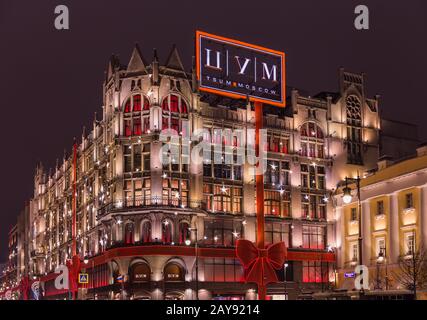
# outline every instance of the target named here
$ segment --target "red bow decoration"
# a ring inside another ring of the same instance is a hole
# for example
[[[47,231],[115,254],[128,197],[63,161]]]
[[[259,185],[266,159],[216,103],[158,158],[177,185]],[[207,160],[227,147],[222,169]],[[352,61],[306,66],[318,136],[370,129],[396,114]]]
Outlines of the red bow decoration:
[[[69,272],[69,276],[70,288],[72,292],[76,292],[78,289],[78,275],[80,271],[80,260],[79,256],[76,255],[72,257],[72,260],[68,260],[67,263],[66,262]]]
[[[23,277],[21,280],[21,288],[22,296],[23,300],[28,300],[28,293],[30,288],[29,279],[28,277]]]
[[[265,286],[269,283],[278,282],[277,276],[274,269],[278,270],[284,265],[286,254],[286,248],[285,243],[281,242],[270,245],[265,249],[258,249],[250,240],[242,240],[238,239],[236,245],[236,255],[239,259],[247,272],[245,277],[246,282],[254,282],[261,286]]]

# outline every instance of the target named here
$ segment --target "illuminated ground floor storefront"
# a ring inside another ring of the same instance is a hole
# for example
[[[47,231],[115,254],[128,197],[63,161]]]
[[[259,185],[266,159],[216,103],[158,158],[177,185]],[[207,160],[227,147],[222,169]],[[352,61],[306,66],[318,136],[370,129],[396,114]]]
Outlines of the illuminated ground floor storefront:
[[[244,282],[245,271],[235,256],[235,250],[231,248],[198,248],[195,256],[195,247],[183,246],[131,246],[111,249],[87,261],[82,261],[81,272],[89,274],[89,283],[80,285],[78,292],[78,299],[90,300],[94,299],[167,300],[253,300],[257,298],[257,288],[255,284]],[[269,285],[267,293],[269,299],[298,299],[307,294],[330,290],[335,286],[334,281],[335,254],[324,252],[289,250],[287,262],[281,270],[277,270],[277,276],[278,282]],[[40,278],[43,299],[69,299],[70,293],[66,290],[57,290],[54,284],[57,274],[52,273]]]

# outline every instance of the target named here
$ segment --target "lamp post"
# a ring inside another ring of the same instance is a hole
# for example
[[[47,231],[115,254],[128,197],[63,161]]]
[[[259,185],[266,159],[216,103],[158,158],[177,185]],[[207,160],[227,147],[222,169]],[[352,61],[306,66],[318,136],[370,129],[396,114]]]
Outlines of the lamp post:
[[[288,300],[287,283],[287,269],[289,265],[287,264],[289,263],[285,263],[284,266],[284,292],[285,300]]]
[[[363,264],[363,252],[362,245],[363,241],[362,232],[362,211],[361,198],[360,185],[361,179],[359,175],[355,178],[351,178],[345,177],[345,187],[343,190],[343,202],[348,205],[352,200],[351,190],[348,186],[348,183],[355,183],[357,192],[358,204],[358,256],[359,254],[358,260],[360,266],[364,265]],[[362,294],[364,293],[363,282],[363,276],[361,279],[361,286],[360,293]],[[362,275],[363,272],[361,268],[360,274]]]
[[[95,274],[94,269],[94,260],[92,259],[91,261],[92,273],[91,277],[93,293],[93,299],[94,301],[96,296],[95,291],[94,274]],[[89,264],[89,259],[86,257],[83,262],[84,262],[86,266],[87,265]]]
[[[189,228],[189,231],[192,232],[194,231],[195,233],[195,260],[196,276],[195,274],[196,282],[196,300],[199,300],[198,277],[198,229],[196,228]]]
[[[380,249],[379,255],[377,261],[377,265],[378,265],[383,262],[385,263],[385,289],[388,290],[388,273],[387,258],[387,254],[386,247],[384,247]]]

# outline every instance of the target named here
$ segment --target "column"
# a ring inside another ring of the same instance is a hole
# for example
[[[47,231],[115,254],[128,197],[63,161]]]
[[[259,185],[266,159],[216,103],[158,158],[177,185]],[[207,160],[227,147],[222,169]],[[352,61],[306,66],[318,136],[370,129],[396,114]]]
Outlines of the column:
[[[399,256],[399,216],[398,201],[398,197],[397,193],[393,193],[390,197],[390,208],[389,221],[388,226],[389,248],[387,248],[387,253],[389,260],[391,264],[398,262]]]
[[[151,144],[150,165],[151,169],[151,201],[159,201],[156,203],[161,203],[162,199],[162,174],[163,166],[161,160],[162,159],[160,155],[162,146],[162,143],[159,141],[152,141]]]
[[[194,159],[191,155],[193,149],[190,147],[190,162],[189,166],[190,174],[190,183],[191,187],[189,192],[190,200],[191,200],[190,207],[195,208],[202,206],[203,196],[203,160],[204,153],[202,152],[200,159],[197,154]],[[204,138],[201,131],[203,128],[203,120],[195,114],[191,114],[191,120],[192,128],[189,128],[192,136],[196,131],[197,135],[193,138],[196,140],[191,142],[195,145],[199,138]]]
[[[420,245],[423,245],[425,249],[427,245],[427,185],[423,185],[425,186],[420,187],[420,215],[419,213],[421,225],[420,223],[421,231],[421,241]]]
[[[362,204],[362,226],[363,248],[363,264],[367,266],[371,265],[371,247],[372,249],[371,241],[372,237],[371,236],[371,222],[370,205],[369,201],[363,201]]]
[[[343,208],[343,206],[336,207],[336,213],[335,211],[336,219],[335,217],[336,235],[337,259],[337,269],[339,269],[343,268],[343,262],[346,260],[343,258],[345,255],[345,238],[343,224],[344,219],[343,212]]]

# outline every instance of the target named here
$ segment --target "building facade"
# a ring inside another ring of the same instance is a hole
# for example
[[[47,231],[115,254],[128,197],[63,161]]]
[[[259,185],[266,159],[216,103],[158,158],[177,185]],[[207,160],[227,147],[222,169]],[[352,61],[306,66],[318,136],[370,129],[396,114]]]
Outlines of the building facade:
[[[252,165],[246,162],[218,163],[218,159],[237,158],[239,149],[246,148],[237,134],[228,135],[223,132],[244,132],[254,128],[254,108],[250,103],[198,92],[195,70],[186,73],[175,46],[164,65],[160,65],[156,53],[151,63],[147,64],[136,46],[128,64],[124,67],[114,55],[109,62],[103,87],[102,119],[94,119],[90,132],[83,131],[77,150],[76,211],[77,252],[91,281],[79,290],[79,299],[255,299],[257,285],[244,282],[244,271],[235,255],[235,240],[240,238],[256,241],[255,182]],[[363,75],[351,73],[340,69],[338,92],[323,92],[313,96],[302,95],[297,89],[290,90],[286,109],[264,106],[264,127],[267,131],[267,169],[265,173],[265,238],[267,244],[284,241],[288,247],[287,266],[277,272],[279,283],[270,285],[267,294],[277,300],[288,294],[290,299],[336,285],[336,254],[342,238],[336,238],[337,219],[332,200],[338,184],[347,176],[351,176],[375,167],[379,154],[380,124],[377,99],[367,98]],[[31,281],[39,281],[45,299],[65,298],[68,294],[54,289],[55,268],[71,259],[72,247],[73,153],[48,173],[41,165],[37,166],[34,181],[34,195],[25,212],[27,221],[20,248],[21,262],[16,278],[29,277]],[[191,151],[200,143],[206,143],[212,152],[201,161],[194,161]],[[163,139],[160,132],[167,129],[176,133],[175,138]],[[195,138],[190,138],[201,129],[204,133]],[[174,147],[179,153],[170,152]]]
[[[18,289],[12,290],[13,288],[17,288],[19,279],[18,278],[18,229],[17,225],[14,225],[9,232],[8,237],[8,262],[1,265],[0,282],[0,290],[4,296],[7,291],[9,291],[8,297],[10,298],[19,296]]]
[[[423,145],[417,149],[416,156],[397,162],[393,162],[387,159],[379,160],[377,170],[369,173],[361,182],[362,222],[362,249],[363,264],[369,268],[369,286],[371,290],[402,290],[406,289],[395,275],[400,272],[399,261],[409,258],[421,248],[427,244],[427,147]],[[357,197],[353,197],[353,201],[347,205],[343,203],[341,194],[337,194],[336,199],[338,263],[339,277],[339,287],[350,290],[354,289],[354,278],[344,278],[344,274],[352,272],[359,261],[358,240],[359,232],[358,223]]]

